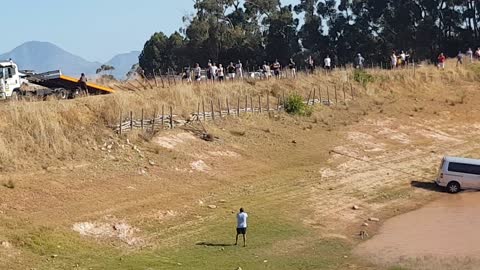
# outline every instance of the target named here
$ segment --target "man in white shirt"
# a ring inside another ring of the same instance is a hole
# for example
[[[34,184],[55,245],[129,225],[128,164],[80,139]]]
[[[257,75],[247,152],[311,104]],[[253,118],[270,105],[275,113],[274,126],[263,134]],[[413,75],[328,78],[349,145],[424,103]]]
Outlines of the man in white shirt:
[[[324,67],[326,70],[330,70],[331,68],[331,59],[329,55],[327,55],[327,56],[324,60]]]
[[[243,236],[244,247],[246,247],[246,242],[247,224],[248,214],[244,212],[244,208],[240,208],[240,212],[237,215],[237,232],[235,245],[239,244],[238,243],[238,238],[240,234]]]

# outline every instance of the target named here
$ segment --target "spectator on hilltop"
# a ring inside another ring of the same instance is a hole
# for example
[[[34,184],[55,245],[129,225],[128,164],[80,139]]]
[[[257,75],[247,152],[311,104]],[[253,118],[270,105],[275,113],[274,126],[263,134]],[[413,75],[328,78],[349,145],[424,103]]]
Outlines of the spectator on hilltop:
[[[329,55],[328,54],[324,60],[324,69],[329,70],[331,70],[331,65],[332,61]]]
[[[224,81],[225,75],[225,71],[222,64],[219,64],[217,71],[217,75],[218,79],[220,82]]]
[[[361,54],[362,53],[358,53],[354,60],[355,68],[358,69],[362,69],[364,68],[364,64],[365,60]]]
[[[243,65],[239,59],[238,62],[235,66],[236,75],[237,75],[239,79],[242,79],[243,77]]]
[[[396,69],[397,65],[397,60],[398,62],[397,56],[395,52],[396,51],[393,51],[391,56],[390,57],[391,63],[391,67],[392,69]]]
[[[464,55],[463,54],[460,50],[457,55],[457,61],[456,66],[458,67],[459,65],[463,65],[463,59]]]
[[[194,75],[195,81],[201,81],[201,68],[199,64],[197,62],[195,65],[194,71]]]
[[[213,63],[211,67],[211,71],[212,81],[215,81],[217,78],[217,74],[218,68],[216,64],[217,63]]]
[[[446,59],[445,55],[443,53],[444,52],[440,53],[440,54],[437,59],[438,61],[438,66],[436,66],[440,69],[445,69],[445,65]]]
[[[278,79],[279,77],[280,79],[280,72],[281,66],[278,60],[279,59],[276,59],[273,65],[274,76]]]
[[[473,52],[471,48],[469,48],[466,53],[467,56],[471,64],[473,61]]]
[[[227,67],[228,79],[230,80],[234,80],[235,78],[235,73],[236,69],[233,63],[234,62],[230,62],[229,66]]]
[[[264,75],[265,79],[269,79],[271,75],[270,64],[265,61],[262,68]]]
[[[290,58],[289,62],[289,66],[290,72],[293,78],[296,78],[296,64],[292,58]]]
[[[314,60],[312,56],[309,56],[306,60],[305,62],[307,63],[307,68],[311,74],[313,74],[315,69],[315,64]]]

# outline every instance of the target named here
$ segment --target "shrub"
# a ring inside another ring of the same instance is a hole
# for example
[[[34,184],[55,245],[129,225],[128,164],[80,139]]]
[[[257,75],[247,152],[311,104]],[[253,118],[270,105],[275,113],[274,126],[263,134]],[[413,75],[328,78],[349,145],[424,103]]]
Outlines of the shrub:
[[[290,94],[285,102],[285,111],[290,114],[295,115],[306,116],[310,116],[312,113],[312,108],[308,106],[308,105],[304,103],[303,97],[297,94]]]
[[[354,72],[354,80],[359,83],[363,85],[363,87],[365,87],[370,83],[374,82],[374,77],[370,74],[365,71],[366,70],[360,69],[356,69]]]

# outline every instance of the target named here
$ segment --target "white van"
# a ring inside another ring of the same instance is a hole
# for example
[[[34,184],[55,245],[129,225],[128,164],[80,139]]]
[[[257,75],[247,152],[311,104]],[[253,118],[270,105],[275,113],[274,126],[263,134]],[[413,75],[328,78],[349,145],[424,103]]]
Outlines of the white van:
[[[457,193],[463,189],[480,189],[480,160],[454,157],[445,157],[442,161],[440,168],[439,174],[435,183],[440,186],[446,187],[447,192],[452,193]]]

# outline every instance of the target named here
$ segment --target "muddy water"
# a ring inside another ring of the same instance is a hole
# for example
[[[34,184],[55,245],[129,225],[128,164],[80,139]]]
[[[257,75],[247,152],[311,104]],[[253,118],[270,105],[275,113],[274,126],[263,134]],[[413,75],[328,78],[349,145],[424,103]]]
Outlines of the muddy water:
[[[383,226],[378,234],[370,240],[359,245],[355,251],[359,255],[381,265],[398,265],[420,269],[480,269],[480,192],[470,192],[454,195],[446,194],[440,199],[418,210],[388,220]]]

